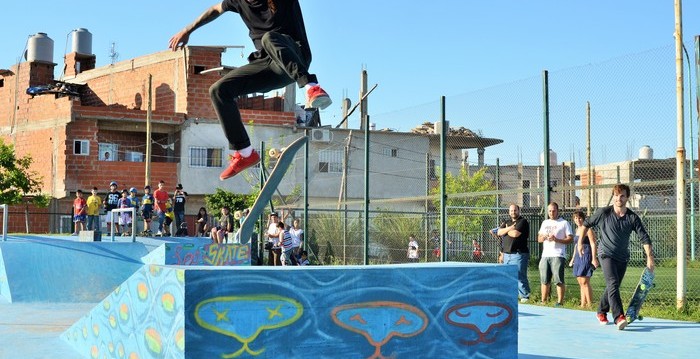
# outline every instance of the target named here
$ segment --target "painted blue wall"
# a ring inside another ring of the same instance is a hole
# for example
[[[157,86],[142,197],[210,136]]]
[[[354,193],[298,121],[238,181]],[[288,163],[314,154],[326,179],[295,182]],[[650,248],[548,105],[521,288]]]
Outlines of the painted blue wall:
[[[187,357],[199,358],[228,356],[276,358],[281,357],[322,357],[355,358],[387,357],[466,358],[479,354],[489,357],[517,357],[517,270],[512,266],[443,263],[439,264],[354,267],[259,267],[253,270],[186,270],[185,310],[186,314],[185,335]]]

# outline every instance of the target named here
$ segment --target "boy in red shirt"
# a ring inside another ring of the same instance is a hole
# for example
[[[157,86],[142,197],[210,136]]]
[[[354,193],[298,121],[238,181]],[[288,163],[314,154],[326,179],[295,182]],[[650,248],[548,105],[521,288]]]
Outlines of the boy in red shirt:
[[[163,231],[163,224],[165,220],[166,208],[166,203],[170,197],[165,189],[164,191],[164,186],[165,182],[161,180],[158,185],[158,189],[153,193],[154,201],[154,210],[158,217],[159,226],[157,235],[162,235]]]
[[[78,235],[79,231],[85,230],[86,212],[87,206],[86,201],[83,197],[83,192],[79,188],[76,192],[76,198],[73,203],[74,215],[75,231],[72,235]]]

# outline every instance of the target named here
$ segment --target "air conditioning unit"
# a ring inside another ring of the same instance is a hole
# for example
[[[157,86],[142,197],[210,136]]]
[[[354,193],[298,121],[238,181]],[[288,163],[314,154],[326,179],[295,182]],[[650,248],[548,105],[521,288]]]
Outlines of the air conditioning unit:
[[[311,132],[311,141],[318,142],[329,142],[333,139],[332,138],[330,130],[324,129],[313,129]]]

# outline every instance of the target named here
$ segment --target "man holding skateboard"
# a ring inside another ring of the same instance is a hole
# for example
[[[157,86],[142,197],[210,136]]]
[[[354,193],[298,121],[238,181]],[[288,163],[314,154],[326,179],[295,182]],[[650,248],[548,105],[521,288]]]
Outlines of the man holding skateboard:
[[[604,325],[608,323],[607,312],[612,311],[614,322],[619,330],[623,330],[628,324],[623,308],[620,293],[620,286],[625,274],[630,256],[629,249],[629,239],[632,231],[636,232],[644,249],[647,260],[646,267],[653,272],[655,264],[650,238],[639,216],[626,206],[631,189],[625,184],[618,184],[613,189],[613,205],[597,210],[595,214],[584,220],[582,227],[582,236],[585,236],[587,229],[594,227],[598,227],[598,256],[606,283],[606,287],[601,297],[597,315],[599,322]],[[582,255],[584,250],[580,241],[576,250]]]
[[[307,72],[312,58],[308,42],[301,10],[298,0],[225,0],[204,11],[196,20],[174,35],[169,41],[169,47],[175,50],[187,44],[190,34],[202,26],[214,20],[227,11],[238,13],[248,29],[256,50],[248,57],[249,63],[232,70],[211,86],[210,91],[213,105],[228,140],[230,148],[235,150],[228,167],[221,173],[220,180],[225,180],[258,163],[261,157],[253,148],[242,121],[235,99],[239,96],[257,92],[266,92],[283,87],[293,82],[306,89],[307,100],[306,107],[325,109],[333,102],[325,91],[317,84],[316,76]]]

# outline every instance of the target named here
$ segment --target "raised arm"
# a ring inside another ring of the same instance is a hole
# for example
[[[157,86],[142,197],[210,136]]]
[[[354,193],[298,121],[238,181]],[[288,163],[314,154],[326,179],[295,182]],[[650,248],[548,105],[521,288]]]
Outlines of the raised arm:
[[[184,46],[188,43],[190,34],[197,29],[219,17],[223,12],[222,4],[218,3],[205,10],[196,20],[171,37],[169,41],[169,48],[174,51]]]

